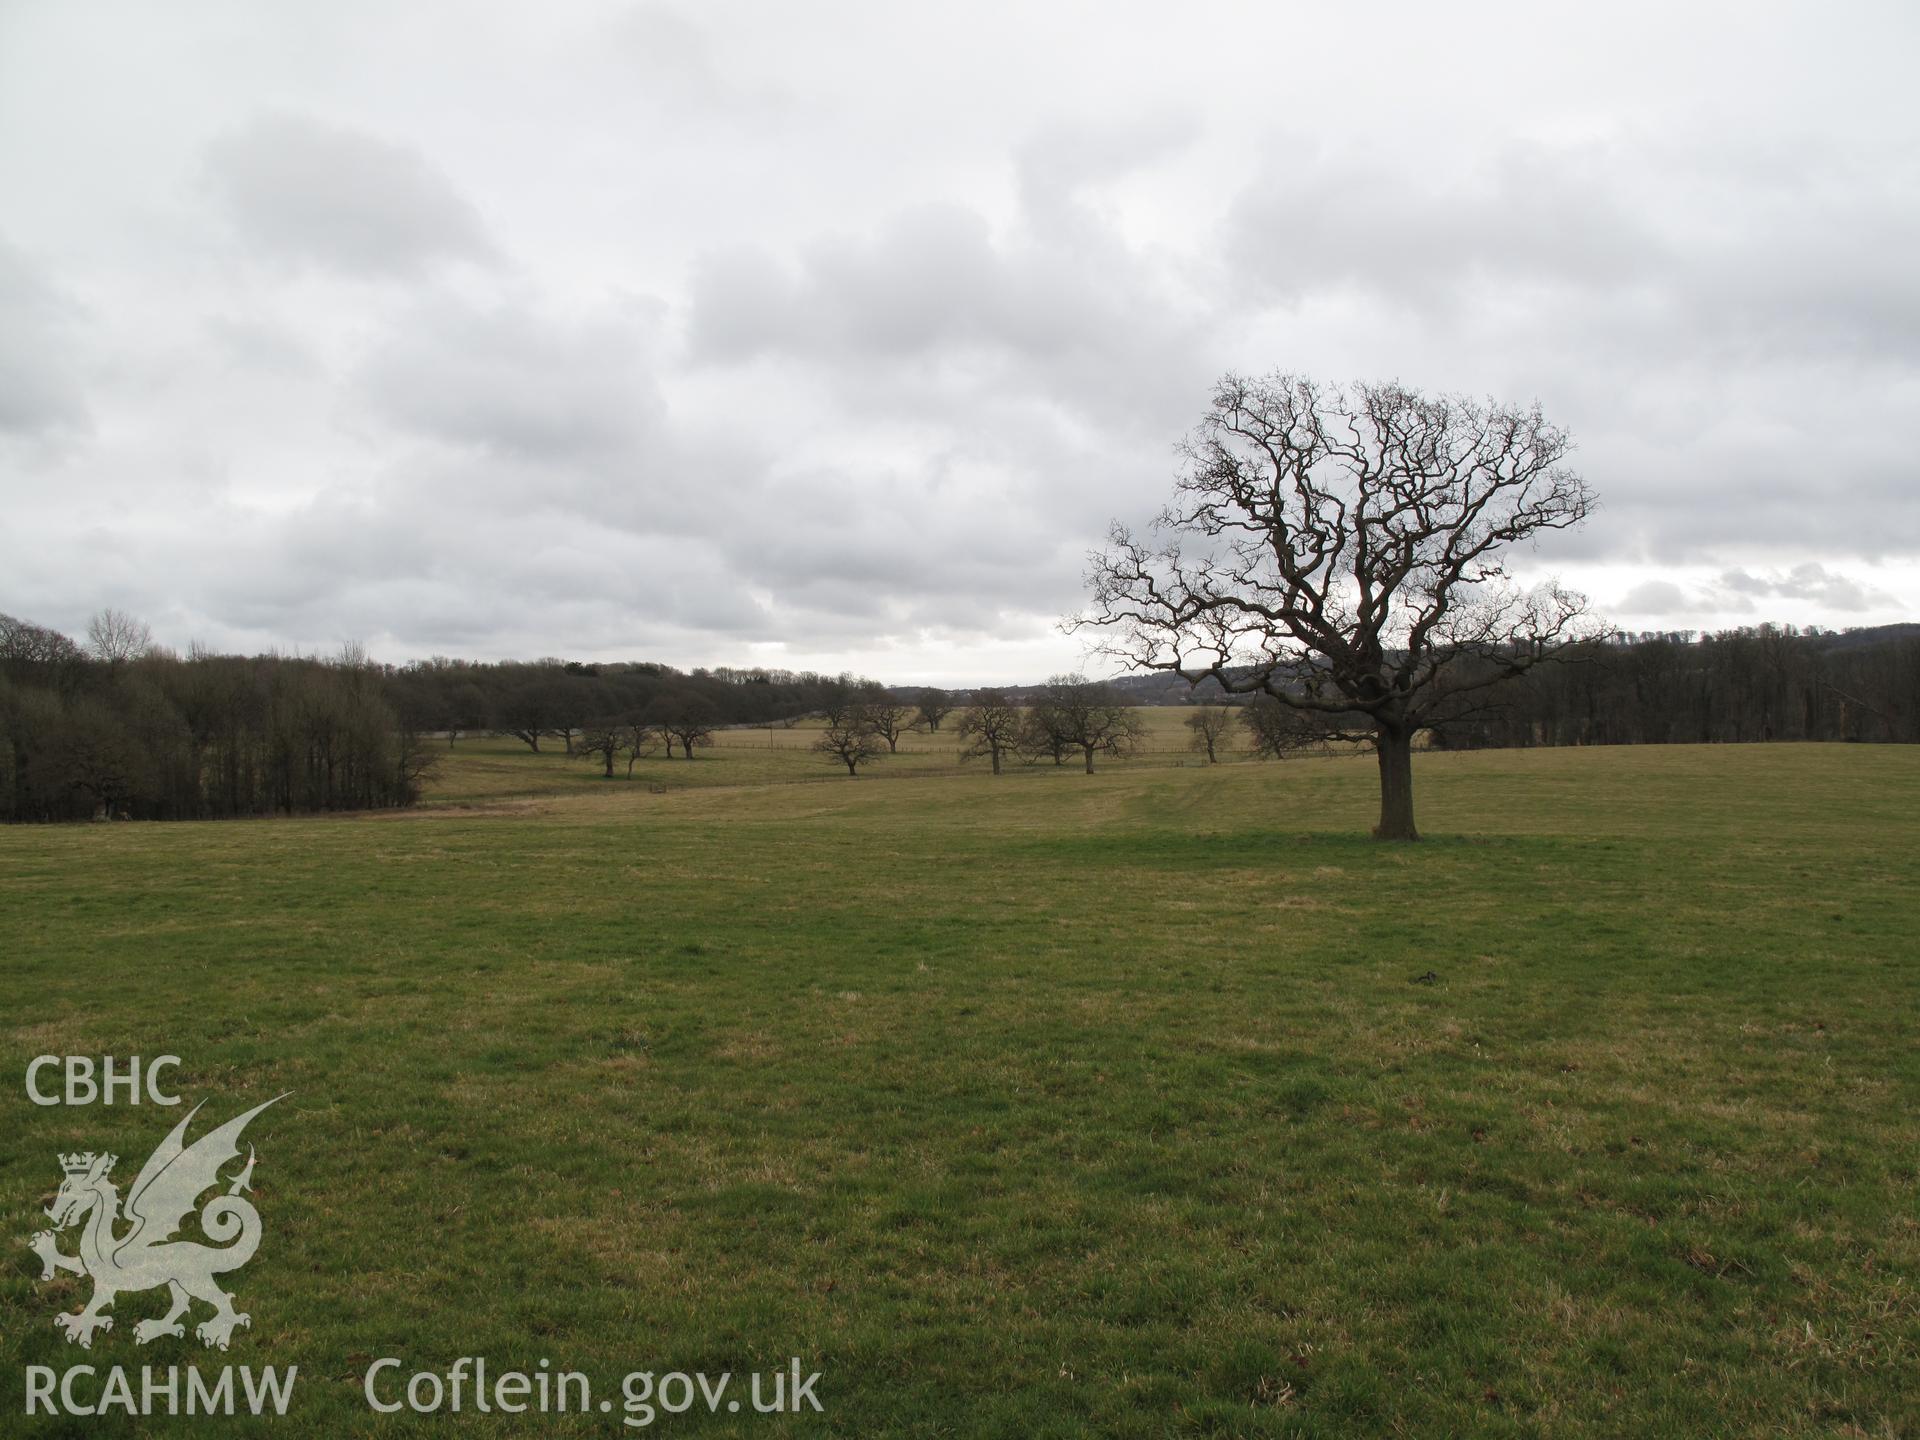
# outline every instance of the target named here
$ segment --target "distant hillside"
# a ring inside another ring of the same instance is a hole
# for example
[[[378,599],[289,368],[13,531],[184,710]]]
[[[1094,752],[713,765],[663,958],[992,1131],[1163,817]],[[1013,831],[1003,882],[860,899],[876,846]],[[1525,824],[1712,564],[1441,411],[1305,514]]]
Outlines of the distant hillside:
[[[1920,637],[1920,623],[1896,623],[1878,626],[1854,628],[1841,632],[1825,632],[1815,637],[1823,650],[1834,653],[1863,648],[1897,640],[1908,640]]]

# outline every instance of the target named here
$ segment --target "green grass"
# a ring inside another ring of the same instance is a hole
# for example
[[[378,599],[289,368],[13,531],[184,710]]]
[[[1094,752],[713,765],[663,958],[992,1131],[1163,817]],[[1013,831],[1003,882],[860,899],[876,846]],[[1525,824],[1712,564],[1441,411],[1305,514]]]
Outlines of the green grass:
[[[299,1395],[273,1434],[622,1434],[617,1417],[372,1417],[357,1387],[371,1355],[439,1371],[463,1354],[531,1370],[544,1355],[613,1393],[624,1371],[820,1368],[824,1417],[661,1416],[668,1435],[1920,1435],[1920,752],[1892,747],[1689,747],[1418,756],[1421,846],[1372,845],[1374,767],[1363,758],[1186,766],[1164,716],[1155,752],[1091,778],[1047,767],[992,779],[929,736],[861,781],[836,780],[797,732],[741,732],[694,762],[649,762],[631,785],[497,742],[461,742],[425,809],[409,816],[0,830],[0,1214],[23,1241],[57,1182],[56,1150],[113,1148],[134,1168],[179,1111],[33,1108],[19,1079],[36,1053],[182,1055],[179,1089],[220,1119],[285,1088],[296,1095],[255,1122],[263,1248],[229,1283],[254,1319],[227,1356],[130,1335],[159,1297],[125,1296],[91,1353],[66,1347],[50,1320],[87,1293],[9,1244],[0,1273],[0,1431],[30,1433],[18,1390],[23,1364],[298,1364]],[[180,1418],[154,1433],[229,1433]]]

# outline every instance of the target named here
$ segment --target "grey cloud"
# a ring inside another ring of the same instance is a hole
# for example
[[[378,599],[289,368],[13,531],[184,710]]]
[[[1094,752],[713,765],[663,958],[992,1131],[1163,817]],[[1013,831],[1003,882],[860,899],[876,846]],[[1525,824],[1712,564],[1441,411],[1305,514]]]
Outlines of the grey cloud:
[[[417,277],[436,263],[452,260],[492,263],[498,256],[476,209],[428,159],[412,148],[371,134],[289,114],[265,115],[215,141],[206,152],[206,171],[240,234],[267,254],[363,277]]]
[[[942,347],[986,346],[1043,356],[1112,339],[1124,321],[1116,296],[1099,288],[1097,280],[1043,250],[999,248],[982,216],[961,206],[924,206],[896,215],[872,238],[834,237],[813,241],[791,270],[763,252],[737,252],[703,265],[693,277],[690,336],[694,356],[714,363],[743,359],[765,351],[866,356],[882,359],[929,352]]]
[[[1235,269],[1270,298],[1292,306],[1317,293],[1351,289],[1440,317],[1474,314],[1479,322],[1522,308],[1534,324],[1565,320],[1572,334],[1660,360],[1686,351],[1745,366],[1758,355],[1842,353],[1920,358],[1920,275],[1901,259],[1920,245],[1920,181],[1904,154],[1811,143],[1782,150],[1738,137],[1703,137],[1692,145],[1630,136],[1605,142],[1512,145],[1466,171],[1436,153],[1428,171],[1361,151],[1305,145],[1288,149],[1235,199],[1222,238]]]
[[[1391,160],[1299,142],[1281,143],[1277,160],[1235,200],[1224,227],[1227,253],[1237,272],[1275,299],[1292,303],[1321,290],[1347,288],[1373,290],[1420,309],[1447,308],[1464,301],[1463,289],[1485,283],[1570,283],[1583,287],[1628,285],[1667,264],[1664,241],[1618,192],[1618,157],[1599,147],[1515,147],[1467,174],[1410,170],[1403,154]]]
[[[1729,550],[1796,544],[1871,556],[1920,552],[1920,500],[1913,483],[1920,414],[1889,399],[1912,385],[1920,359],[1920,276],[1902,260],[1920,238],[1920,178],[1899,153],[1813,141],[1785,147],[1702,131],[1657,142],[1627,131],[1607,142],[1511,144],[1474,166],[1418,144],[1387,159],[1356,148],[1289,148],[1236,200],[1221,232],[1224,252],[1252,292],[1279,308],[1270,331],[1364,358],[1359,373],[1544,400],[1549,414],[1572,429],[1604,507],[1585,531],[1552,540],[1553,554],[1697,563]]]
[[[1794,565],[1784,573],[1758,576],[1737,567],[1721,574],[1717,583],[1726,590],[1747,597],[1810,600],[1834,611],[1857,612],[1897,603],[1891,596],[1843,573],[1829,571],[1823,563],[1810,561]]]
[[[1216,362],[1218,319],[1184,293],[1162,263],[1129,249],[1097,215],[1065,203],[998,235],[979,212],[958,205],[927,205],[896,212],[867,234],[815,236],[786,260],[761,249],[737,248],[702,259],[689,282],[687,331],[690,356],[700,365],[721,366],[771,358],[829,390],[851,418],[928,418],[951,434],[1006,432],[1010,423],[1035,434],[1123,435],[1131,448],[1153,436],[1164,447],[1193,420]]]
[[[75,357],[76,332],[82,316],[79,307],[44,278],[29,258],[0,238],[0,431],[29,436],[82,428],[88,423],[89,413]]]
[[[357,373],[355,384],[368,407],[402,426],[452,444],[475,446],[513,457],[556,464],[631,457],[645,448],[661,427],[665,405],[647,361],[645,332],[651,317],[613,309],[580,321],[557,317],[514,302],[478,305],[438,296],[396,313]]]

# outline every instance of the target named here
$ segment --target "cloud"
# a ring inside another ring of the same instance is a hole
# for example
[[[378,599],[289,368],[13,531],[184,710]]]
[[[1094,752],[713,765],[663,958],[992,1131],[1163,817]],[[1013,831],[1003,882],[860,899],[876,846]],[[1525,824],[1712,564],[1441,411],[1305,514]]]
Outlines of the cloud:
[[[1385,156],[1304,141],[1278,144],[1263,173],[1237,197],[1227,216],[1224,239],[1230,260],[1246,280],[1274,299],[1292,304],[1321,291],[1351,289],[1373,292],[1422,311],[1450,311],[1484,288],[1569,284],[1584,290],[1624,288],[1666,264],[1666,241],[1622,192],[1623,157],[1605,147],[1526,145],[1505,150],[1477,168],[1440,165],[1410,174],[1403,155]]]
[[[393,316],[359,367],[354,382],[368,409],[418,434],[503,456],[555,466],[634,461],[658,432],[665,404],[646,360],[649,313],[615,308],[580,318],[549,314],[522,302],[475,303],[441,295],[416,301]]]
[[[414,278],[445,261],[495,262],[498,254],[477,211],[425,157],[412,148],[369,134],[290,114],[268,114],[212,142],[206,154],[206,172],[240,235],[266,255],[359,277]]]
[[[679,8],[661,4],[642,4],[624,12],[608,26],[613,55],[647,102],[688,112],[705,119],[725,118],[777,120],[793,110],[793,98],[780,87],[737,79],[724,68],[709,31]]]
[[[1778,616],[1783,610],[1790,615],[1809,605],[1832,617],[1858,616],[1870,612],[1896,612],[1903,608],[1895,595],[1815,560],[1757,574],[1751,567],[1723,568],[1714,573],[1690,573],[1686,586],[1669,578],[1646,578],[1633,585],[1610,610],[1623,617],[1703,620],[1708,617]]]
[[[1662,617],[1687,613],[1697,608],[1682,589],[1671,581],[1647,580],[1635,585],[1611,608],[1615,614],[1638,617]]]
[[[0,238],[0,433],[36,437],[83,428],[88,422],[88,409],[76,361],[76,333],[82,316],[79,307],[51,284],[25,255]]]
[[[1830,571],[1822,563],[1809,561],[1795,565],[1785,572],[1758,577],[1744,569],[1730,569],[1719,576],[1719,587],[1741,597],[1780,598],[1811,601],[1829,610],[1856,613],[1897,604],[1893,597],[1844,574]]]
[[[785,265],[764,251],[746,250],[720,254],[696,269],[691,296],[690,341],[696,358],[724,364],[771,351],[813,357],[828,355],[885,361],[949,350],[988,349],[1044,358],[1075,348],[1096,348],[1122,338],[1127,314],[1116,293],[1056,252],[996,244],[984,217],[964,206],[928,205],[897,213],[873,236],[821,236],[804,245],[796,266]]]

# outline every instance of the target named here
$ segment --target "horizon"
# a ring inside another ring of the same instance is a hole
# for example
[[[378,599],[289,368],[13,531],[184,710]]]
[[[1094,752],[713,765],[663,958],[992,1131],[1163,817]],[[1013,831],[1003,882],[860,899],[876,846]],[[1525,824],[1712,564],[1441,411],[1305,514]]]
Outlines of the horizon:
[[[684,666],[649,658],[572,656],[551,648],[537,655],[477,656],[439,653],[391,660],[376,654],[361,641],[349,639],[336,645],[311,649],[215,650],[210,654],[247,659],[286,659],[330,662],[354,651],[383,670],[402,671],[439,665],[536,667],[546,665],[594,667],[662,668],[683,676],[764,671],[878,682],[891,690],[942,689],[963,695],[974,691],[1038,689],[1059,676],[1076,675],[1105,683],[1145,680],[1180,683],[1166,671],[1130,669],[1098,674],[1083,666],[1036,677],[953,681],[865,674],[853,671],[809,671],[796,667],[716,661]],[[1789,622],[1762,620],[1715,630],[1676,629],[1612,630],[1593,638],[1600,643],[1631,645],[1654,639],[1671,639],[1684,644],[1700,643],[1735,634],[1771,631],[1792,636],[1819,638],[1905,632],[1920,628],[1920,622],[1898,621],[1864,625],[1799,626]],[[191,646],[174,646],[154,637],[151,651],[175,660],[191,658]],[[77,633],[60,632],[84,650],[87,646],[84,627]],[[0,611],[0,618],[37,624],[30,616],[9,616]]]

